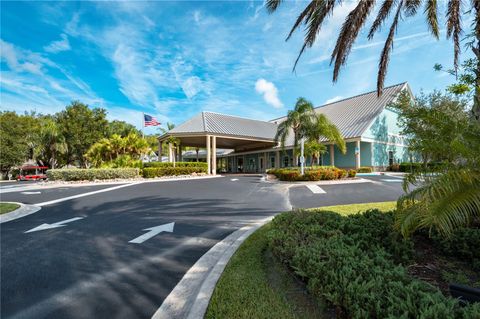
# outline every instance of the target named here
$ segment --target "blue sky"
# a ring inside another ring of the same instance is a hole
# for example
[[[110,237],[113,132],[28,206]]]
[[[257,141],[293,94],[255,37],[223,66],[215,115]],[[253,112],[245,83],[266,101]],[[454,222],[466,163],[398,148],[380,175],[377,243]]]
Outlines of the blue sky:
[[[387,27],[371,41],[367,41],[365,34],[361,34],[337,83],[333,84],[329,56],[344,17],[355,6],[354,2],[346,2],[336,10],[319,35],[316,43],[300,60],[296,73],[292,73],[292,67],[302,42],[302,32],[297,32],[289,42],[284,41],[294,20],[305,5],[302,1],[286,2],[277,13],[269,16],[261,2],[247,1],[223,2],[218,1],[200,2],[72,2],[7,2],[1,1],[1,72],[0,109],[21,111],[30,110],[45,113],[55,113],[73,100],[79,100],[93,106],[107,108],[110,119],[124,120],[140,127],[142,111],[155,116],[162,122],[170,121],[178,124],[202,110],[206,110],[266,120],[284,115],[300,95],[317,105],[375,89],[378,60]],[[423,15],[404,20],[398,30],[386,82],[386,86],[408,80],[414,92],[442,89],[455,80],[450,75],[433,71],[434,63],[452,64],[452,44],[446,40],[444,30],[439,42],[430,36]],[[444,15],[446,3],[440,2],[439,12]],[[367,25],[374,19],[372,14]]]

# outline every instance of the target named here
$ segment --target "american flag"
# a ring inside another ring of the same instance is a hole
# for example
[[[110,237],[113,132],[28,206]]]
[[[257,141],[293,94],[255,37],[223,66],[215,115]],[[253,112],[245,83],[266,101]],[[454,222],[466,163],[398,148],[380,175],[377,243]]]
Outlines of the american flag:
[[[150,126],[158,126],[162,124],[160,123],[159,123],[155,117],[145,114],[144,115],[144,125],[145,127]]]

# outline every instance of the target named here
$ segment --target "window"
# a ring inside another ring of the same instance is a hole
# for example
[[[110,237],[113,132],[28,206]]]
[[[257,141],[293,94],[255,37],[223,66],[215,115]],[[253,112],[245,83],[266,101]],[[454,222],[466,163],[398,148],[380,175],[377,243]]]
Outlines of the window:
[[[283,167],[288,167],[291,165],[289,165],[290,163],[289,158],[288,156],[284,156],[283,165]]]
[[[271,163],[270,166],[271,168],[275,168],[275,157],[274,156],[270,158]]]

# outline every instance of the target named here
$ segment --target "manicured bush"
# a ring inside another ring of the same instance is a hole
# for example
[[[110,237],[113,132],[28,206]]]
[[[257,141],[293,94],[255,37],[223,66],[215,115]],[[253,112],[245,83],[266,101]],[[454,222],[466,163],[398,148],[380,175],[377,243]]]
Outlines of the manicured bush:
[[[382,214],[379,210],[372,210],[365,213],[344,217],[331,212],[314,212],[301,210],[278,215],[273,220],[268,234],[270,247],[275,255],[306,281],[308,290],[320,299],[326,299],[342,310],[346,318],[477,318],[480,310],[480,303],[462,307],[456,299],[445,297],[439,290],[427,283],[410,277],[404,266],[411,258],[413,251],[412,241],[402,239],[393,227],[394,222],[393,213]]]
[[[357,171],[352,169],[350,170],[348,170],[348,177],[352,177],[350,178],[356,177]]]
[[[161,168],[168,167],[201,167],[207,169],[208,165],[206,162],[176,162],[175,165],[173,163],[167,162],[147,162],[149,163],[144,163],[144,167],[146,168],[155,167],[163,167]]]
[[[51,169],[47,170],[47,176],[49,180],[77,181],[84,180],[94,180],[117,179],[128,179],[135,178],[139,177],[139,168],[101,168],[99,169]]]
[[[400,168],[400,165],[397,163],[393,163],[393,164],[388,166],[387,169],[389,171],[395,172],[399,172]]]
[[[399,171],[402,172],[415,172],[421,169],[422,167],[422,163],[411,163],[405,162],[399,164]]]
[[[160,177],[165,176],[188,175],[196,173],[207,173],[207,167],[149,167],[143,169],[143,177],[148,178]]]
[[[305,168],[305,172],[303,176],[300,175],[300,170],[297,168],[293,168],[271,169],[267,173],[275,175],[279,179],[283,181],[308,181],[331,180],[345,178],[348,174],[346,170],[333,167],[334,166],[319,166],[315,167],[309,167]]]
[[[361,167],[356,171],[359,173],[369,173],[373,172],[373,171],[372,167]]]

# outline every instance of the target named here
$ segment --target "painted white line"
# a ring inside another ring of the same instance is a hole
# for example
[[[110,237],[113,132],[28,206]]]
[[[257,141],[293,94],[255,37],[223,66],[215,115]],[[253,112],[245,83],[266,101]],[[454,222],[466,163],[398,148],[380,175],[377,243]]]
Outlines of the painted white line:
[[[39,191],[31,191],[27,192],[21,192],[21,194],[30,195],[37,194],[41,194],[41,192]]]
[[[46,224],[46,223],[40,225],[27,231],[24,232],[26,233],[34,232],[38,231],[50,229],[67,226],[66,224],[75,221],[83,219],[85,217],[76,217],[69,219],[54,223],[50,224]]]
[[[41,206],[39,207],[50,205],[69,200],[79,198],[96,194],[110,191],[126,187],[137,185],[142,183],[143,182],[138,182],[136,183],[126,184],[113,187],[99,190],[85,193],[66,197],[50,201],[34,204],[37,206]]]
[[[233,181],[238,181],[240,179],[236,178],[233,178],[229,180]]]
[[[173,232],[174,226],[174,222],[170,223],[157,226],[144,229],[143,230],[148,232],[134,239],[129,241],[129,243],[135,243],[140,244],[162,232]]]
[[[305,185],[312,193],[317,194],[325,194],[326,192],[321,188],[317,185]]]
[[[381,179],[382,181],[389,182],[400,182],[400,183],[404,181],[401,179]]]

